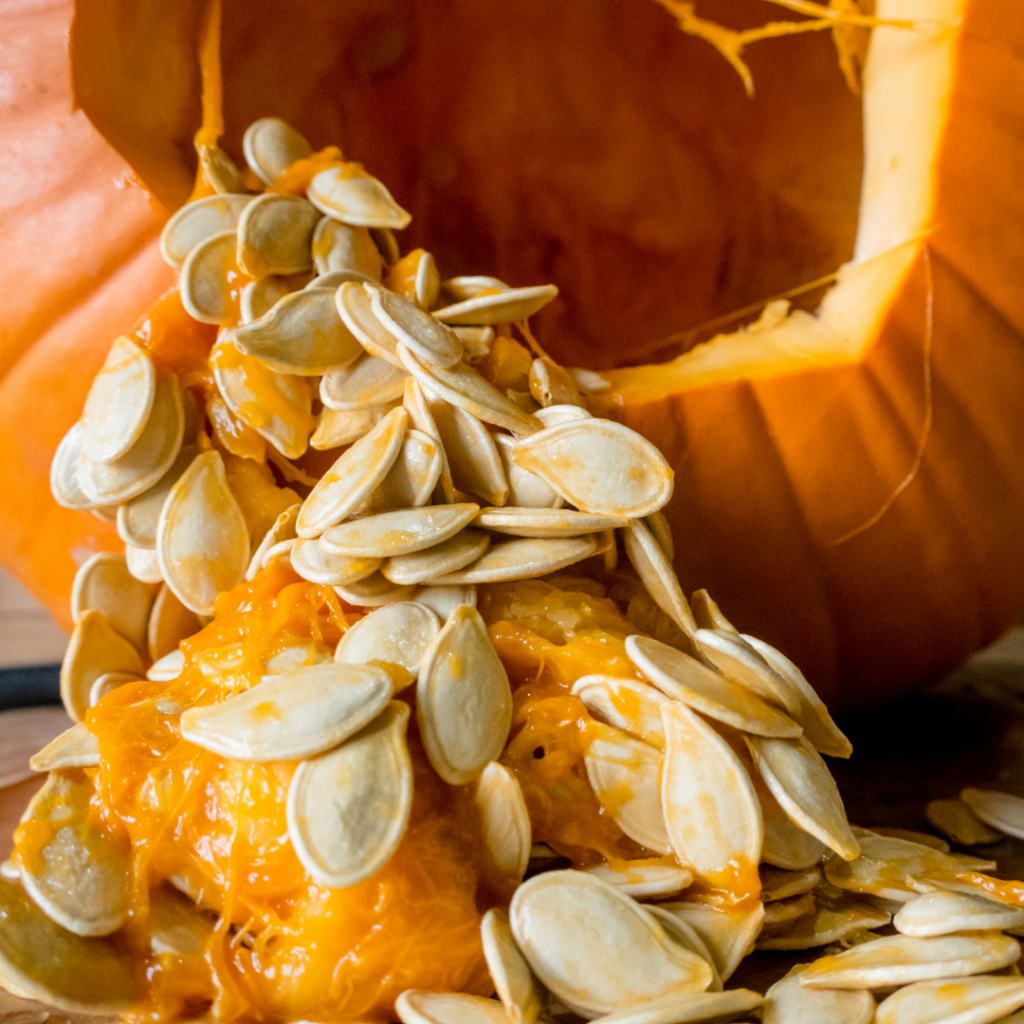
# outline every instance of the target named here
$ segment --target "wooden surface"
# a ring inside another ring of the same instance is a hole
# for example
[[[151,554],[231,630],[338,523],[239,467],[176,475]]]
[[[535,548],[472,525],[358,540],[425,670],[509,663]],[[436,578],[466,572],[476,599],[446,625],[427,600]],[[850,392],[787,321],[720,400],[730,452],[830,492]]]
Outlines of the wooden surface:
[[[67,636],[43,607],[22,587],[5,572],[0,569],[0,668],[59,663],[67,643]]]

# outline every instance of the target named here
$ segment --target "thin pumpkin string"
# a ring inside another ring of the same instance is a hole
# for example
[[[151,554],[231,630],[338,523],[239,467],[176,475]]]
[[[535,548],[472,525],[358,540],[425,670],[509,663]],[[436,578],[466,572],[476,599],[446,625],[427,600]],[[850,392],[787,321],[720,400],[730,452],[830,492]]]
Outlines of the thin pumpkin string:
[[[923,348],[923,375],[925,402],[925,415],[914,459],[909,471],[883,504],[868,520],[837,538],[826,542],[826,546],[834,547],[844,543],[867,531],[881,520],[899,497],[916,477],[922,464],[926,445],[932,429],[934,413],[934,404],[932,378],[932,359],[934,292],[934,283],[929,246],[924,242],[922,254],[925,271],[927,293],[925,306],[926,314],[926,327]]]
[[[215,146],[224,131],[222,104],[223,95],[220,56],[221,25],[222,19],[221,0],[209,0],[200,38],[199,55],[201,78],[202,123],[194,137],[194,142],[197,147],[201,145]]]

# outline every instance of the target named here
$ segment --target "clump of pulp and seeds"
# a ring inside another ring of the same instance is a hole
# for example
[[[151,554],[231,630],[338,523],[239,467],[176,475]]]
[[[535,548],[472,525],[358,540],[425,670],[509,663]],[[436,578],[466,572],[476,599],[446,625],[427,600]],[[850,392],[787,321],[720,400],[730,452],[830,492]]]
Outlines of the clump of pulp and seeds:
[[[587,1019],[655,1024],[734,1019],[757,1008],[774,1024],[994,1020],[1024,1005],[1014,931],[1024,927],[1024,887],[982,874],[992,866],[929,839],[852,829],[822,755],[849,757],[851,747],[797,667],[771,646],[737,631],[703,590],[688,602],[672,568],[672,533],[661,511],[673,494],[672,473],[661,453],[634,431],[587,411],[600,376],[561,368],[538,349],[525,321],[557,294],[553,286],[513,287],[487,276],[442,279],[429,252],[401,253],[393,232],[410,221],[382,184],[332,147],[318,153],[282,121],[262,119],[246,132],[244,175],[220,149],[201,147],[201,189],[164,229],[163,252],[182,277],[140,330],[116,341],[53,465],[53,492],[60,503],[116,520],[127,554],[100,553],[81,566],[72,595],[76,629],[61,673],[64,704],[76,724],[32,760],[49,778],[26,812],[0,883],[0,983],[69,1011],[125,1014],[137,1020],[492,1022]],[[725,985],[752,948],[805,950],[837,943],[850,947],[790,973],[766,995]],[[958,829],[1013,828],[1021,812],[1000,796],[969,791],[966,803],[933,811]],[[872,991],[898,988],[876,1008]]]

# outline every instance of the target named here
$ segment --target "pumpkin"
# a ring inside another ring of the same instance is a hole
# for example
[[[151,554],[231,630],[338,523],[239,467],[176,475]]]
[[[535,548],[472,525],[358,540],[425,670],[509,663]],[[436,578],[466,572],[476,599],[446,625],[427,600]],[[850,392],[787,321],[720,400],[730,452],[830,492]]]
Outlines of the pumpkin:
[[[240,157],[242,130],[257,116],[283,116],[319,147],[341,140],[415,215],[402,247],[427,246],[447,274],[488,271],[518,285],[554,280],[562,296],[533,323],[540,342],[559,362],[601,370],[611,387],[594,396],[600,411],[640,430],[667,454],[678,475],[669,517],[678,537],[676,567],[685,586],[708,588],[734,622],[790,654],[829,701],[871,703],[948,669],[1008,626],[1024,601],[1024,477],[1014,445],[1024,433],[1024,295],[1015,281],[1023,250],[1024,14],[1009,0],[878,0],[861,101],[849,89],[857,23],[826,20],[852,6],[709,0],[698,5],[630,0],[305,0],[224,1],[219,28],[225,149]],[[163,217],[186,199],[194,176],[193,135],[204,118],[199,52],[217,55],[217,10],[200,1],[78,0],[71,35],[71,83],[82,112],[70,112],[63,42],[68,8],[25,3],[0,15],[0,58],[14,84],[0,121],[8,160],[4,196],[5,331],[1,343],[0,559],[63,619],[75,557],[116,542],[109,527],[88,515],[57,509],[47,496],[47,466],[113,336],[129,327],[171,282],[153,240]],[[816,14],[841,37],[845,77],[827,32],[799,32],[733,51],[733,66],[695,32],[736,43],[710,23],[743,27],[802,19],[782,6]],[[208,125],[219,100],[208,72]],[[766,299],[799,295],[800,311]],[[751,97],[736,69],[750,71]]]

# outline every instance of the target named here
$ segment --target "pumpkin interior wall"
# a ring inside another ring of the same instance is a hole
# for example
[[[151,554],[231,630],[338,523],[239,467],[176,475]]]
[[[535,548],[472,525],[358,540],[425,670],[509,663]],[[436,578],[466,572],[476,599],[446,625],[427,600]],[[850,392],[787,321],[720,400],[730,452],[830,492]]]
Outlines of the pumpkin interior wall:
[[[735,71],[706,42],[683,35],[659,6],[630,0],[356,0],[295,3],[226,1],[223,18],[226,148],[240,157],[240,133],[254,118],[274,113],[291,121],[318,146],[337,143],[384,180],[415,218],[403,244],[425,246],[437,255],[443,274],[492,272],[515,284],[555,281],[563,298],[537,318],[543,344],[568,364],[599,368],[643,362],[660,339],[832,272],[853,253],[862,165],[861,104],[846,88],[827,32],[758,43],[748,53],[758,92],[749,100]],[[760,0],[701,3],[699,14],[736,28],[762,24],[787,14]]]

